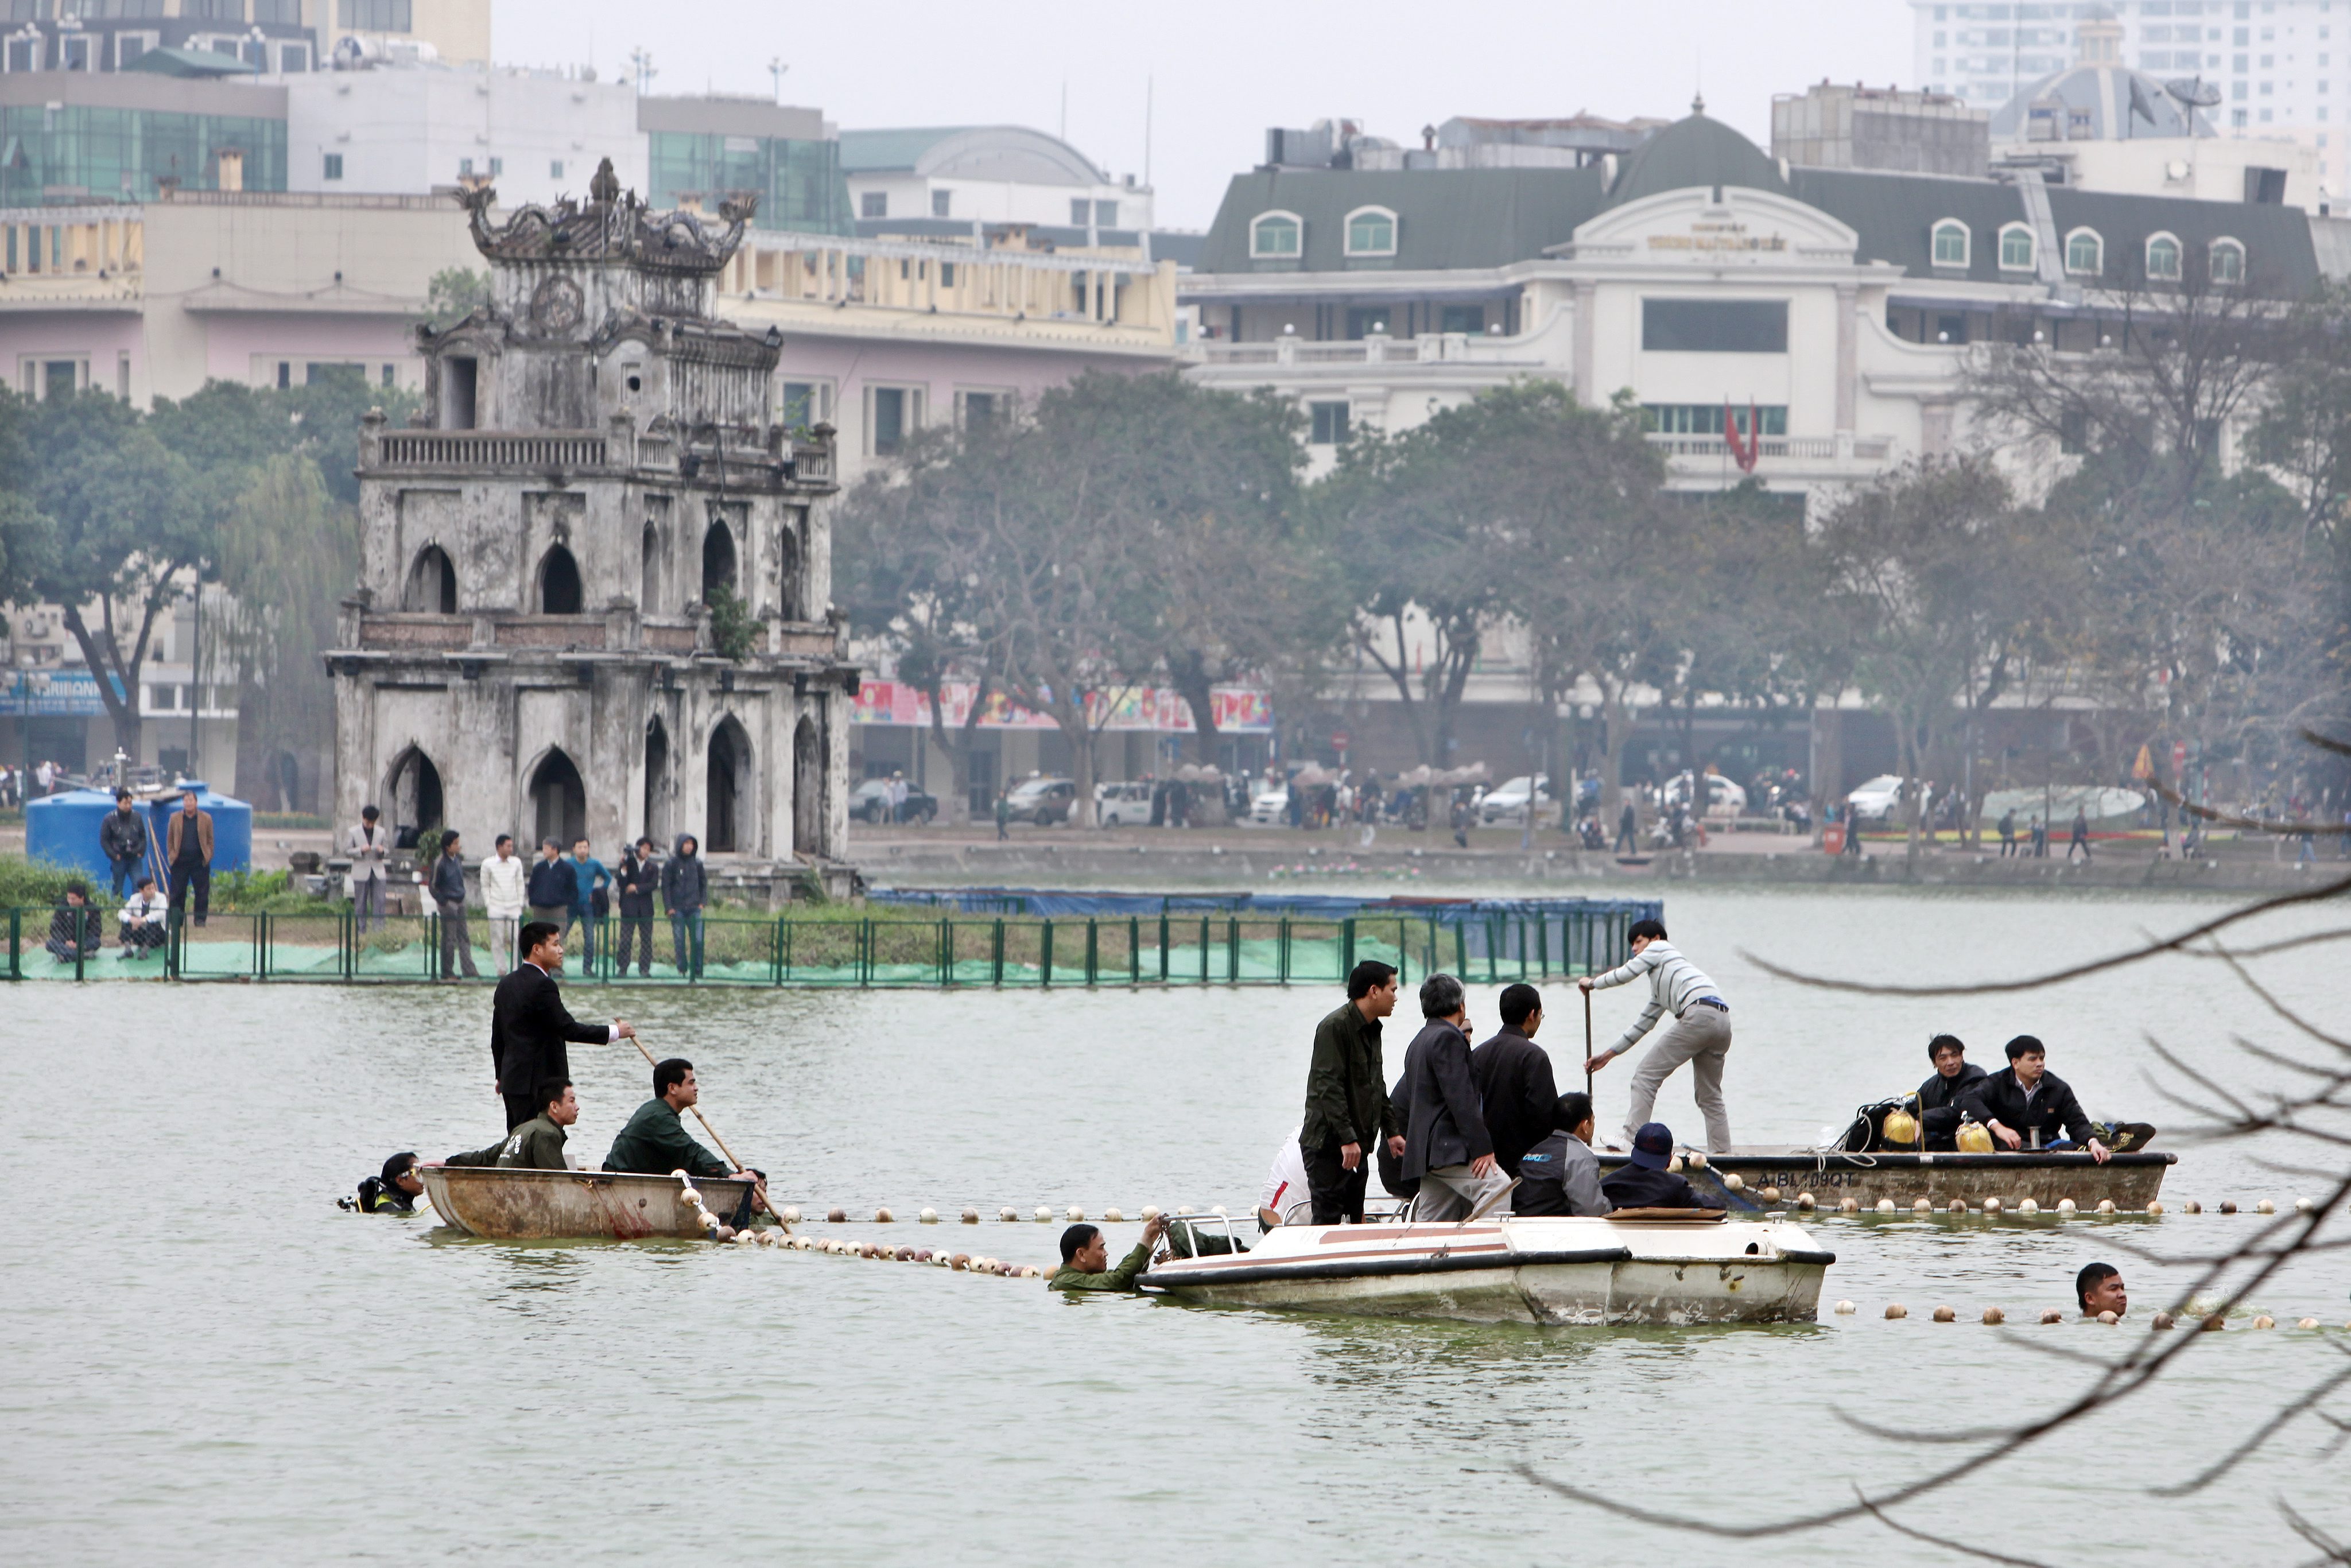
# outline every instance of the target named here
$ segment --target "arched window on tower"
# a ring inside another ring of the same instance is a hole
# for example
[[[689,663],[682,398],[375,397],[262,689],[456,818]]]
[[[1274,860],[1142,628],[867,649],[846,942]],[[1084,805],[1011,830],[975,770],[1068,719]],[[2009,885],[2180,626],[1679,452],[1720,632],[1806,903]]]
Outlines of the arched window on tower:
[[[731,593],[737,591],[737,561],[736,545],[731,530],[725,522],[714,520],[705,534],[702,553],[702,594],[705,603],[721,591]]]
[[[558,544],[550,549],[543,559],[539,572],[538,612],[550,615],[575,615],[582,612],[584,595],[580,575],[575,559],[566,547]]]
[[[411,612],[455,614],[458,608],[456,574],[448,555],[437,545],[429,545],[420,551],[412,566],[402,594],[402,610]]]

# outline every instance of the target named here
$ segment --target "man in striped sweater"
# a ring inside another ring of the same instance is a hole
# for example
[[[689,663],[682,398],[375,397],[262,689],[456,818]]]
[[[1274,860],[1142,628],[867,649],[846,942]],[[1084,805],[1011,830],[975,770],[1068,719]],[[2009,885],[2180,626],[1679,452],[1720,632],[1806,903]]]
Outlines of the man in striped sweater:
[[[1628,936],[1634,957],[1623,967],[1578,981],[1584,991],[1625,985],[1646,976],[1650,988],[1649,1000],[1635,1022],[1614,1045],[1587,1060],[1587,1072],[1595,1072],[1638,1043],[1663,1017],[1676,1019],[1645,1055],[1634,1074],[1626,1134],[1650,1122],[1656,1092],[1667,1076],[1686,1061],[1692,1067],[1694,1097],[1706,1123],[1708,1151],[1728,1152],[1731,1138],[1721,1077],[1732,1037],[1728,1008],[1716,985],[1670,945],[1661,921],[1645,918],[1631,925]]]

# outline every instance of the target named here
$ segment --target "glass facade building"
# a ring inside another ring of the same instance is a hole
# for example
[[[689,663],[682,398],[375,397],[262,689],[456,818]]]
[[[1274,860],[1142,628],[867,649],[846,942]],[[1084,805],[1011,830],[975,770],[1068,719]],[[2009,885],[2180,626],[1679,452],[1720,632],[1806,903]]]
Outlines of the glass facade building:
[[[103,201],[145,201],[156,197],[159,180],[174,180],[183,190],[219,190],[222,153],[241,155],[241,189],[278,193],[287,190],[287,124],[282,119],[202,114],[65,104],[0,107],[0,208]]]
[[[648,131],[651,204],[660,209],[674,207],[683,193],[702,195],[705,210],[712,212],[730,192],[749,190],[759,193],[757,226],[775,230],[849,235],[856,233],[837,141],[653,130]]]

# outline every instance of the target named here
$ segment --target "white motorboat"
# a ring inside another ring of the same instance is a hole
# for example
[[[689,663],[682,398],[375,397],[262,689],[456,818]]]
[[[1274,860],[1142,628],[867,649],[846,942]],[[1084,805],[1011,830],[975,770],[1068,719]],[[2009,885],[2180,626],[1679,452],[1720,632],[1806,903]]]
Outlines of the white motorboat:
[[[1176,1217],[1205,1242],[1198,1256],[1165,1258],[1141,1277],[1144,1290],[1189,1303],[1303,1310],[1335,1313],[1559,1325],[1685,1324],[1814,1321],[1824,1270],[1835,1259],[1800,1227],[1783,1218],[1730,1221],[1719,1211],[1635,1209],[1602,1218],[1550,1217],[1439,1223],[1376,1220],[1362,1225],[1282,1224],[1243,1250],[1246,1238],[1221,1217]]]

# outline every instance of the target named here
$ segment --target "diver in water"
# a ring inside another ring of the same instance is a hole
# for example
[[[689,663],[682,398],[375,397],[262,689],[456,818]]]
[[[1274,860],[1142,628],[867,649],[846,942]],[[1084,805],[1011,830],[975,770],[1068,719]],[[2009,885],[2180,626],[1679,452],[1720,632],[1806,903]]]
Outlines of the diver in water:
[[[379,1176],[364,1178],[358,1186],[356,1197],[338,1199],[340,1207],[360,1213],[414,1213],[416,1198],[424,1191],[416,1169],[418,1156],[413,1152],[401,1152],[385,1159]]]

